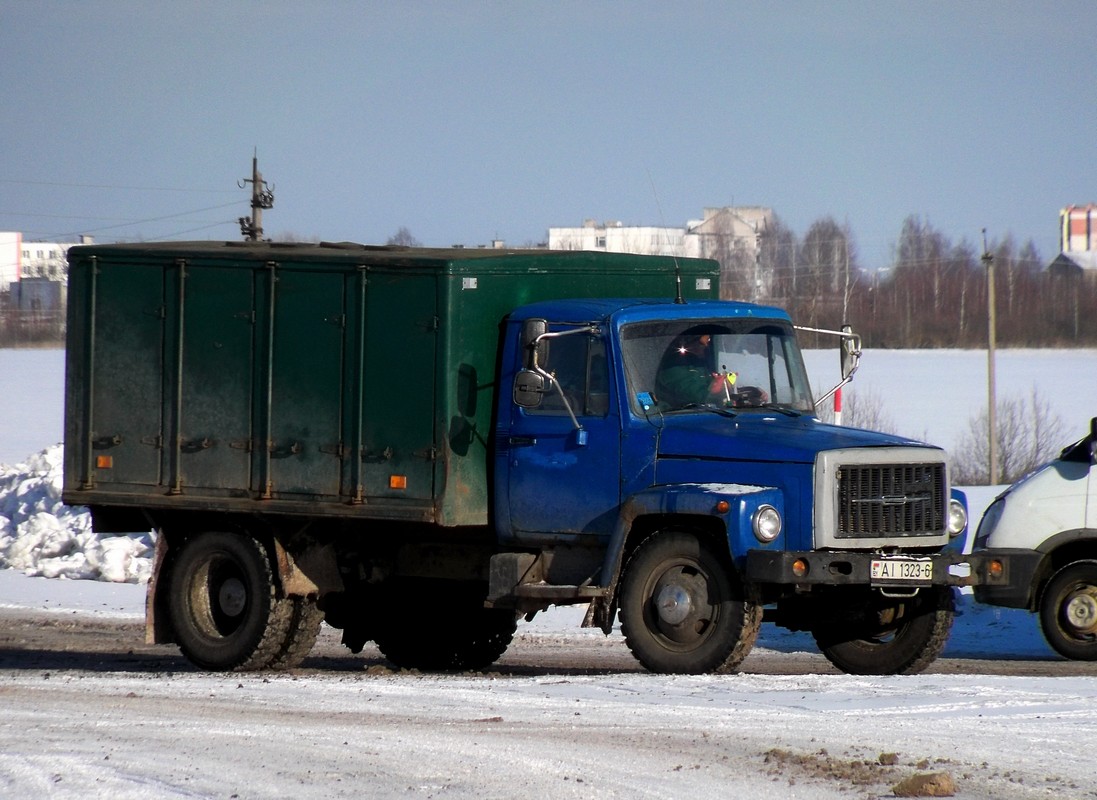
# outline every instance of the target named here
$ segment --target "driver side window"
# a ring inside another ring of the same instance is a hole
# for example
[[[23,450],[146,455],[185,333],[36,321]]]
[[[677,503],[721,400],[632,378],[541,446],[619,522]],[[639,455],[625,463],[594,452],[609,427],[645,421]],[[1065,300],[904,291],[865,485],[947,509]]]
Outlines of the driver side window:
[[[549,373],[554,376],[556,384],[547,390],[541,404],[536,408],[528,409],[526,413],[535,414],[566,415],[567,411],[561,394],[562,390],[576,416],[606,416],[608,412],[608,389],[609,381],[604,342],[601,338],[583,335],[562,337],[552,340],[547,362],[540,365]]]

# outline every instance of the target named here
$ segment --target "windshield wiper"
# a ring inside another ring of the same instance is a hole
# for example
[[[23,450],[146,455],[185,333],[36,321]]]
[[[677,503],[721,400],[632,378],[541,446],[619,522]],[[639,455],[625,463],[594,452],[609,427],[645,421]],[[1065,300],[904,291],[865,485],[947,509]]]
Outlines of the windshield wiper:
[[[712,412],[729,418],[733,418],[738,415],[735,411],[709,403],[692,402],[671,410],[690,410],[695,409]]]
[[[757,407],[778,412],[787,416],[794,417],[802,416],[803,412],[789,407],[770,402]]]

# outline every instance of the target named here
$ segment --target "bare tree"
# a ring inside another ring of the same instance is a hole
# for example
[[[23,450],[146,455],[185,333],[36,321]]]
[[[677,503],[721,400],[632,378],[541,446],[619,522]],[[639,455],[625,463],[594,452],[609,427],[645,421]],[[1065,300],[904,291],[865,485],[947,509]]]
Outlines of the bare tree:
[[[1055,456],[1066,443],[1066,426],[1060,417],[1052,413],[1049,402],[1040,395],[1034,385],[1028,398],[1021,395],[1008,397],[997,402],[996,433],[1002,483],[1012,483]],[[962,435],[953,460],[954,482],[963,485],[986,485],[989,474],[988,414],[985,409],[969,420],[969,429]]]
[[[396,233],[387,239],[386,244],[393,246],[418,247],[422,245],[406,226],[401,226]]]
[[[855,389],[848,387],[843,390],[845,398],[842,423],[845,426],[895,434],[897,430],[894,421],[884,410],[885,406],[883,399],[878,393],[870,389]],[[835,414],[829,401],[821,408],[817,409],[820,419],[825,422],[833,422]]]

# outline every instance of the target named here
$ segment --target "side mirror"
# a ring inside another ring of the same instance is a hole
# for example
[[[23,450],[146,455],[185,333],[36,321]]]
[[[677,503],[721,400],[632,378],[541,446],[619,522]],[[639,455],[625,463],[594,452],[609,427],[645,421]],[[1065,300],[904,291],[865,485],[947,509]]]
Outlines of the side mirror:
[[[536,365],[547,363],[549,352],[549,345],[547,340],[543,339],[537,340],[548,332],[548,321],[544,319],[531,318],[526,320],[523,325],[521,342],[523,351],[526,355],[526,367],[532,370]]]
[[[858,369],[861,354],[860,337],[854,334],[850,325],[846,324],[841,327],[842,338],[839,346],[841,375],[844,382]]]
[[[535,408],[540,406],[546,390],[546,378],[541,374],[525,368],[516,374],[513,389],[513,402],[517,405],[524,408]]]
[[[1090,458],[1091,464],[1097,463],[1097,418],[1093,418],[1091,421],[1091,427],[1089,447],[1090,447]]]

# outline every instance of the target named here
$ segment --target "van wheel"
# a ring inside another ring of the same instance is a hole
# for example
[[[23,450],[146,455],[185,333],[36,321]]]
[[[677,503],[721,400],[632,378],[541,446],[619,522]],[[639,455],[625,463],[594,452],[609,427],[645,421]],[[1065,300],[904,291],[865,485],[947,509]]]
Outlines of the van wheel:
[[[622,628],[628,647],[640,663],[653,672],[679,674],[727,673],[735,671],[753,647],[761,622],[761,607],[748,596],[733,566],[697,537],[688,533],[668,532],[655,535],[640,545],[628,560],[623,576],[619,604]]]
[[[183,544],[169,572],[169,615],[181,652],[195,665],[208,670],[252,670],[264,668],[286,653],[291,629],[295,618],[294,600],[277,598],[270,562],[262,545],[250,536],[221,532],[206,532],[189,539]]]
[[[954,616],[951,588],[945,587],[923,588],[914,598],[899,600],[885,598],[859,622],[833,623],[818,627],[812,633],[823,654],[834,666],[848,674],[867,675],[912,674],[920,673],[940,655],[947,643]]]
[[[1041,625],[1045,638],[1055,651],[1070,659],[1091,661],[1097,659],[1097,561],[1088,560],[1075,562],[1059,570],[1051,579],[1042,593],[1039,608]]]

